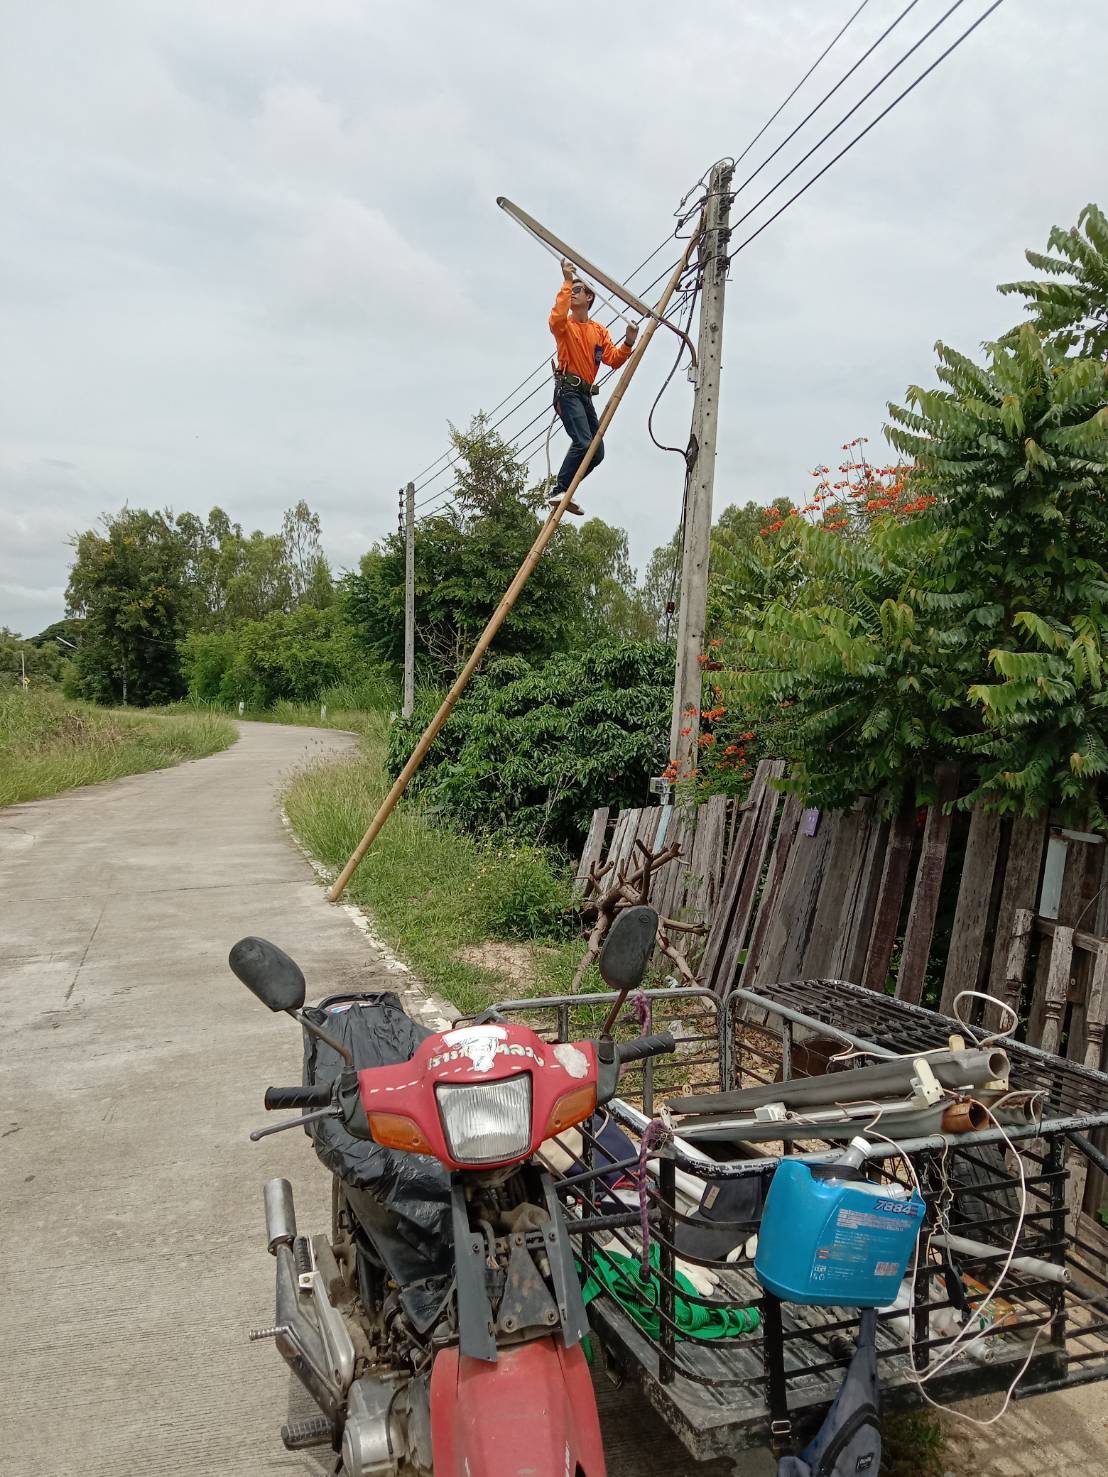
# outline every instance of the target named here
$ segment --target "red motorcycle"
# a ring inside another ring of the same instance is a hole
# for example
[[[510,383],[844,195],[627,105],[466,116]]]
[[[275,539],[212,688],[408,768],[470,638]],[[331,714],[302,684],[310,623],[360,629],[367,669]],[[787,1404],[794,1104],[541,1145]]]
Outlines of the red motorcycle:
[[[585,1120],[615,1094],[622,1064],[675,1049],[670,1033],[617,1044],[609,1035],[625,995],[640,983],[654,941],[658,915],[646,906],[619,914],[598,961],[603,980],[620,994],[598,1039],[550,1044],[523,1025],[484,1022],[434,1034],[415,1024],[392,994],[340,996],[305,1009],[305,980],[297,965],[272,943],[246,938],[231,949],[230,968],[272,1010],[292,1013],[304,1029],[304,1085],[266,1090],[265,1107],[310,1109],[301,1119],[254,1132],[253,1139],[302,1123],[333,1177],[332,1236],[300,1237],[288,1180],[270,1180],[264,1190],[269,1249],[276,1259],[276,1324],[251,1336],[273,1338],[320,1413],[282,1428],[289,1449],[328,1444],[340,1454],[343,1477],[604,1477],[605,1465],[595,1400],[582,1342],[589,1330],[569,1237],[550,1173],[536,1157],[544,1143]]]

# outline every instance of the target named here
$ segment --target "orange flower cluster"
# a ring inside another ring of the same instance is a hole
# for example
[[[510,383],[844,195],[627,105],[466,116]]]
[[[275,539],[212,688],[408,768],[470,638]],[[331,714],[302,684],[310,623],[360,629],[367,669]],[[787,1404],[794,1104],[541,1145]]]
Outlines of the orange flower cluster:
[[[903,465],[875,466],[868,462],[862,449],[868,438],[858,437],[842,446],[849,458],[838,466],[839,479],[831,481],[831,468],[821,464],[810,471],[818,486],[809,501],[791,508],[783,515],[774,515],[759,532],[761,537],[769,537],[783,528],[791,518],[804,517],[830,531],[841,531],[851,526],[852,518],[891,515],[902,518],[926,511],[935,501],[933,496],[918,493],[912,485],[912,474],[917,468]]]

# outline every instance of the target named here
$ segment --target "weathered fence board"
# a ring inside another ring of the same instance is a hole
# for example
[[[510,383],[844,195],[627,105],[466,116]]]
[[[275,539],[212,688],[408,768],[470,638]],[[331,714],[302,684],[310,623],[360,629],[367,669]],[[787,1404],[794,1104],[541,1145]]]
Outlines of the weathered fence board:
[[[1027,909],[1035,913],[1047,830],[1046,815],[1037,817],[1019,817],[1013,822],[996,925],[996,938],[1003,941],[1010,937],[1016,909]],[[1003,996],[1007,960],[1005,947],[994,949],[988,988],[989,993]]]
[[[720,893],[720,878],[723,867],[725,833],[727,825],[729,801],[727,796],[713,796],[706,804],[700,807],[696,819],[696,829],[691,848],[682,911],[693,921],[711,922],[718,908]]]
[[[905,803],[897,813],[890,827],[862,983],[869,988],[884,992],[899,925],[915,837],[915,806]]]
[[[1065,1010],[1070,981],[1073,958],[1073,928],[1060,924],[1055,930],[1051,943],[1042,1000],[1042,1031],[1038,1033],[1042,1049],[1049,1052],[1057,1052],[1060,1037],[1062,1016]]]
[[[740,982],[745,986],[756,979],[767,934],[777,908],[784,876],[800,822],[802,807],[798,798],[790,794],[782,808],[775,844],[767,869],[766,878],[751,935],[746,958],[740,974]]]
[[[827,858],[836,827],[832,816],[819,816],[815,835],[806,834],[802,824],[793,842],[775,916],[768,933],[762,957],[758,962],[755,980],[789,979],[800,973],[811,932],[818,898],[825,874]]]
[[[842,932],[844,909],[847,899],[856,895],[859,878],[858,860],[868,849],[869,831],[875,824],[870,806],[859,806],[851,811],[824,818],[830,832],[828,847],[808,941],[799,962],[799,972],[805,976],[832,976],[832,964]]]
[[[760,807],[771,770],[771,761],[763,761],[758,764],[744,804],[734,818],[733,834],[712,928],[707,941],[701,967],[701,980],[711,988],[720,989],[721,968],[729,945],[733,945],[733,925],[735,910],[750,855]]]
[[[953,820],[953,805],[958,793],[958,770],[952,766],[942,765],[937,768],[935,802],[929,809],[925,826],[921,853],[905,931],[896,985],[896,996],[915,1004],[921,1000],[934,929]]]
[[[724,993],[733,987],[742,968],[743,953],[766,868],[766,860],[781,802],[780,792],[770,781],[762,795],[732,919],[730,944],[726,952],[716,985],[718,992]],[[785,770],[784,762],[775,762],[768,773],[768,780],[781,779]]]
[[[861,982],[875,913],[889,831],[889,823],[878,819],[874,802],[867,802],[868,821],[864,845],[857,865],[850,868],[850,886],[844,898],[841,923],[828,970],[829,976],[855,983]]]
[[[1099,869],[1102,862],[1102,847],[1089,845],[1078,841],[1068,841],[1055,924],[1075,928],[1090,911],[1090,901],[1098,884]],[[1028,1040],[1041,1041],[1046,1020],[1047,986],[1052,950],[1044,946],[1039,953],[1027,1015]],[[1074,957],[1070,980],[1076,985],[1075,974],[1081,975],[1081,957]]]
[[[972,810],[939,1008],[949,1015],[955,995],[964,990],[980,990],[988,967],[994,935],[987,930],[998,864],[1002,824],[1000,816],[977,805]]]
[[[601,807],[594,811],[574,882],[574,893],[578,895],[585,890],[592,866],[600,861],[604,851],[604,845],[609,815],[609,807]]]

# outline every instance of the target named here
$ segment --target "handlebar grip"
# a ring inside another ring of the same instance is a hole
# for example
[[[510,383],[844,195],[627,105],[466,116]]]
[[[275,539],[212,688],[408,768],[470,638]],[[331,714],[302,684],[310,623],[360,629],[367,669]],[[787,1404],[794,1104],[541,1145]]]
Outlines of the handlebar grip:
[[[327,1106],[331,1102],[332,1090],[331,1083],[326,1085],[267,1088],[264,1098],[264,1106],[266,1110],[293,1108],[313,1109]]]
[[[617,1054],[620,1064],[624,1065],[660,1054],[671,1053],[676,1050],[676,1042],[671,1032],[667,1031],[660,1033],[646,1036],[627,1042],[617,1043]]]

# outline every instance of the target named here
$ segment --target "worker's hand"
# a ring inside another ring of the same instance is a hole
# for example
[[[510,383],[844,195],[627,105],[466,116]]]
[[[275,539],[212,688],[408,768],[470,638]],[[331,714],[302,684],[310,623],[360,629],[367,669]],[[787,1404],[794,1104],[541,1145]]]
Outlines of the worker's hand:
[[[639,324],[628,324],[625,336],[625,345],[630,348],[633,347],[636,341],[639,329]]]
[[[565,280],[569,281],[573,279],[575,275],[575,269],[572,263],[564,257],[561,261],[561,266]]]

